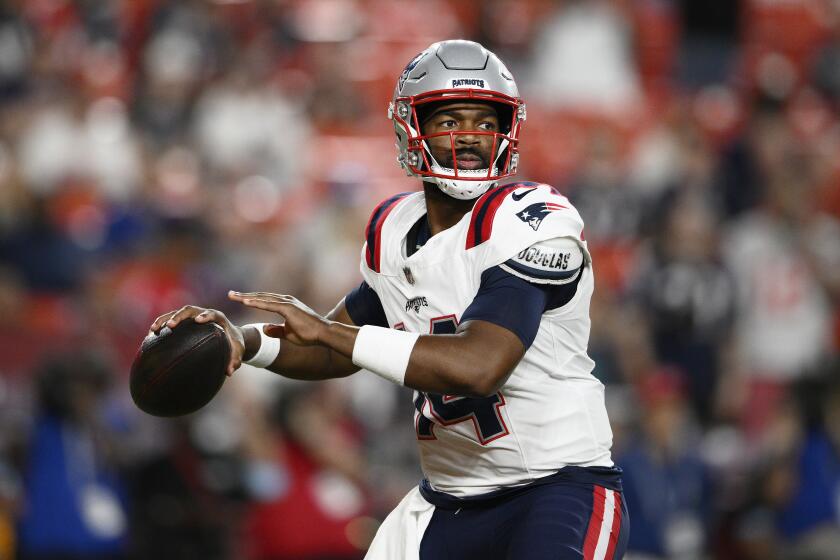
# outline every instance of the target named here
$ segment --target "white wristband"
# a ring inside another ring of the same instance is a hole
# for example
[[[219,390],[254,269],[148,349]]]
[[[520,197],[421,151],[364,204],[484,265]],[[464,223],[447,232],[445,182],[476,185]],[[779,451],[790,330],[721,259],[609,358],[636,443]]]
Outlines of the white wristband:
[[[415,333],[369,325],[360,328],[353,347],[352,358],[353,363],[399,385],[403,385],[408,364],[412,350],[420,335]]]
[[[260,336],[260,345],[254,356],[247,360],[244,360],[244,363],[258,368],[265,368],[271,365],[279,354],[281,343],[280,339],[268,336],[263,329],[266,323],[255,323],[242,326],[243,328],[252,327],[256,329]]]

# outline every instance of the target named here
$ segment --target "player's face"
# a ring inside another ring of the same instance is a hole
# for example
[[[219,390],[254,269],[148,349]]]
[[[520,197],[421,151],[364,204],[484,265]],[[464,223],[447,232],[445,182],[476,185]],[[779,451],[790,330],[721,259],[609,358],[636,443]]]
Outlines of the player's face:
[[[454,135],[445,134],[428,139],[428,144],[433,156],[441,166],[452,169],[459,169],[472,170],[489,168],[492,157],[494,134],[468,134],[474,131],[495,133],[499,131],[499,118],[496,110],[491,104],[457,101],[436,107],[425,119],[422,124],[423,134],[429,135],[439,133],[460,132]],[[458,161],[453,163],[453,142],[455,151],[454,159]]]

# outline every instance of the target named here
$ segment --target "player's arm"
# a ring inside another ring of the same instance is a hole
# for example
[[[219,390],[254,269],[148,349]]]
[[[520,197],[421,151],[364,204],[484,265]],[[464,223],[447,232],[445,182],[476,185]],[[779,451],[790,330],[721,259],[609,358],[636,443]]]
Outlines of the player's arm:
[[[278,354],[271,364],[264,368],[290,378],[304,380],[318,380],[345,377],[357,372],[360,368],[352,363],[351,359],[326,346],[303,346],[285,340],[280,346]],[[243,361],[247,361],[255,355],[262,343],[262,337],[254,326],[246,326],[244,330],[245,346]],[[355,325],[345,306],[345,300],[343,299],[325,316],[326,320],[354,326]],[[278,325],[266,325],[265,330],[269,336],[281,336],[284,327]]]
[[[487,396],[497,392],[524,355],[526,348],[521,340],[511,331],[504,327],[483,320],[473,320],[461,324],[455,335],[421,335],[412,350],[404,381],[405,385],[426,392],[464,396]]]
[[[496,266],[486,272],[477,296],[462,318],[462,323],[455,334],[420,335],[376,326],[357,327],[318,316],[293,297],[274,294],[252,294],[231,293],[230,298],[252,307],[276,312],[285,318],[284,330],[281,336],[297,344],[325,346],[352,360],[356,364],[391,380],[422,391],[465,396],[483,396],[493,394],[506,380],[534,339],[544,310],[563,306],[574,294],[583,268],[582,255],[578,250],[577,258],[578,264],[554,278],[530,278],[528,274],[541,275],[543,271],[527,270],[512,260],[506,270]]]
[[[471,396],[491,394],[501,385],[524,354],[525,348],[517,337],[503,328],[483,321],[472,321],[464,324],[455,335],[418,335],[412,333],[379,327],[363,332],[360,327],[319,316],[295,298],[286,295],[231,292],[230,298],[248,306],[277,313],[285,319],[282,332],[278,330],[268,331],[273,335],[283,338],[283,347],[290,341],[293,345],[334,351],[352,363],[357,342],[373,347],[371,351],[379,354],[380,361],[386,370],[393,366],[404,373],[404,379],[395,380],[376,365],[360,361],[359,365],[418,390],[446,394]],[[377,339],[369,340],[364,337],[369,333],[387,336]],[[411,345],[405,352],[408,341]]]
[[[286,338],[280,346],[278,355],[267,369],[291,378],[310,380],[344,377],[358,371],[359,367],[353,363],[351,358],[326,345],[299,345],[285,337],[285,326],[273,324],[265,326],[265,334],[278,338]],[[377,294],[364,280],[359,286],[349,292],[325,318],[326,321],[353,327],[364,325],[388,326],[388,324],[382,304]],[[250,328],[247,334],[250,338],[245,345],[255,353],[266,339],[259,334],[256,329]],[[246,354],[245,359],[249,359],[253,354]],[[315,312],[307,308],[312,315],[317,316]]]
[[[347,376],[359,370],[349,358],[327,347],[321,346],[301,346],[288,341],[280,345],[279,352],[267,369],[294,379],[313,380],[334,378]],[[175,328],[181,321],[192,319],[198,322],[214,322],[221,326],[225,332],[232,350],[226,374],[231,375],[246,361],[254,357],[261,345],[262,339],[255,325],[236,326],[221,311],[189,305],[159,316],[151,325],[150,330],[156,332],[163,327]],[[343,299],[324,319],[354,326],[353,321],[345,307],[345,300]],[[277,325],[267,325],[268,334],[278,336],[282,331],[282,327]]]

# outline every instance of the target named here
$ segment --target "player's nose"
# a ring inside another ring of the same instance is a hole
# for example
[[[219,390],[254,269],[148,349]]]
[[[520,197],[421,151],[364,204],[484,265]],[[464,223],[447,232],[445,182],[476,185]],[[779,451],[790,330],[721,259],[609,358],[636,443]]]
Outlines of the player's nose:
[[[464,132],[459,132],[456,136],[456,143],[462,146],[471,145],[475,145],[479,144],[481,140],[481,136],[473,133],[475,131],[468,131]]]

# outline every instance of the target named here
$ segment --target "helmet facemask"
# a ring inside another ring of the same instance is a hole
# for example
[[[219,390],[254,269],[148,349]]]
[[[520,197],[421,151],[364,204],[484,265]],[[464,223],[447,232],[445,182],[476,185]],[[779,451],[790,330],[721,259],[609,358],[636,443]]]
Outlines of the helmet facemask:
[[[400,152],[398,159],[407,174],[424,178],[437,184],[443,192],[455,198],[466,200],[476,198],[498,183],[501,179],[515,174],[518,165],[520,124],[525,120],[525,107],[518,98],[486,90],[455,89],[434,91],[413,96],[397,97],[389,108],[389,117],[393,120],[397,137],[397,145]],[[500,125],[498,131],[484,131],[480,130],[439,132],[431,134],[423,134],[421,128],[423,112],[433,105],[454,101],[463,101],[490,104],[496,108]],[[488,166],[481,169],[459,169],[457,163],[456,142],[458,135],[483,136],[493,136]],[[429,139],[449,136],[449,144],[452,151],[452,167],[445,167],[435,159],[430,148]]]

